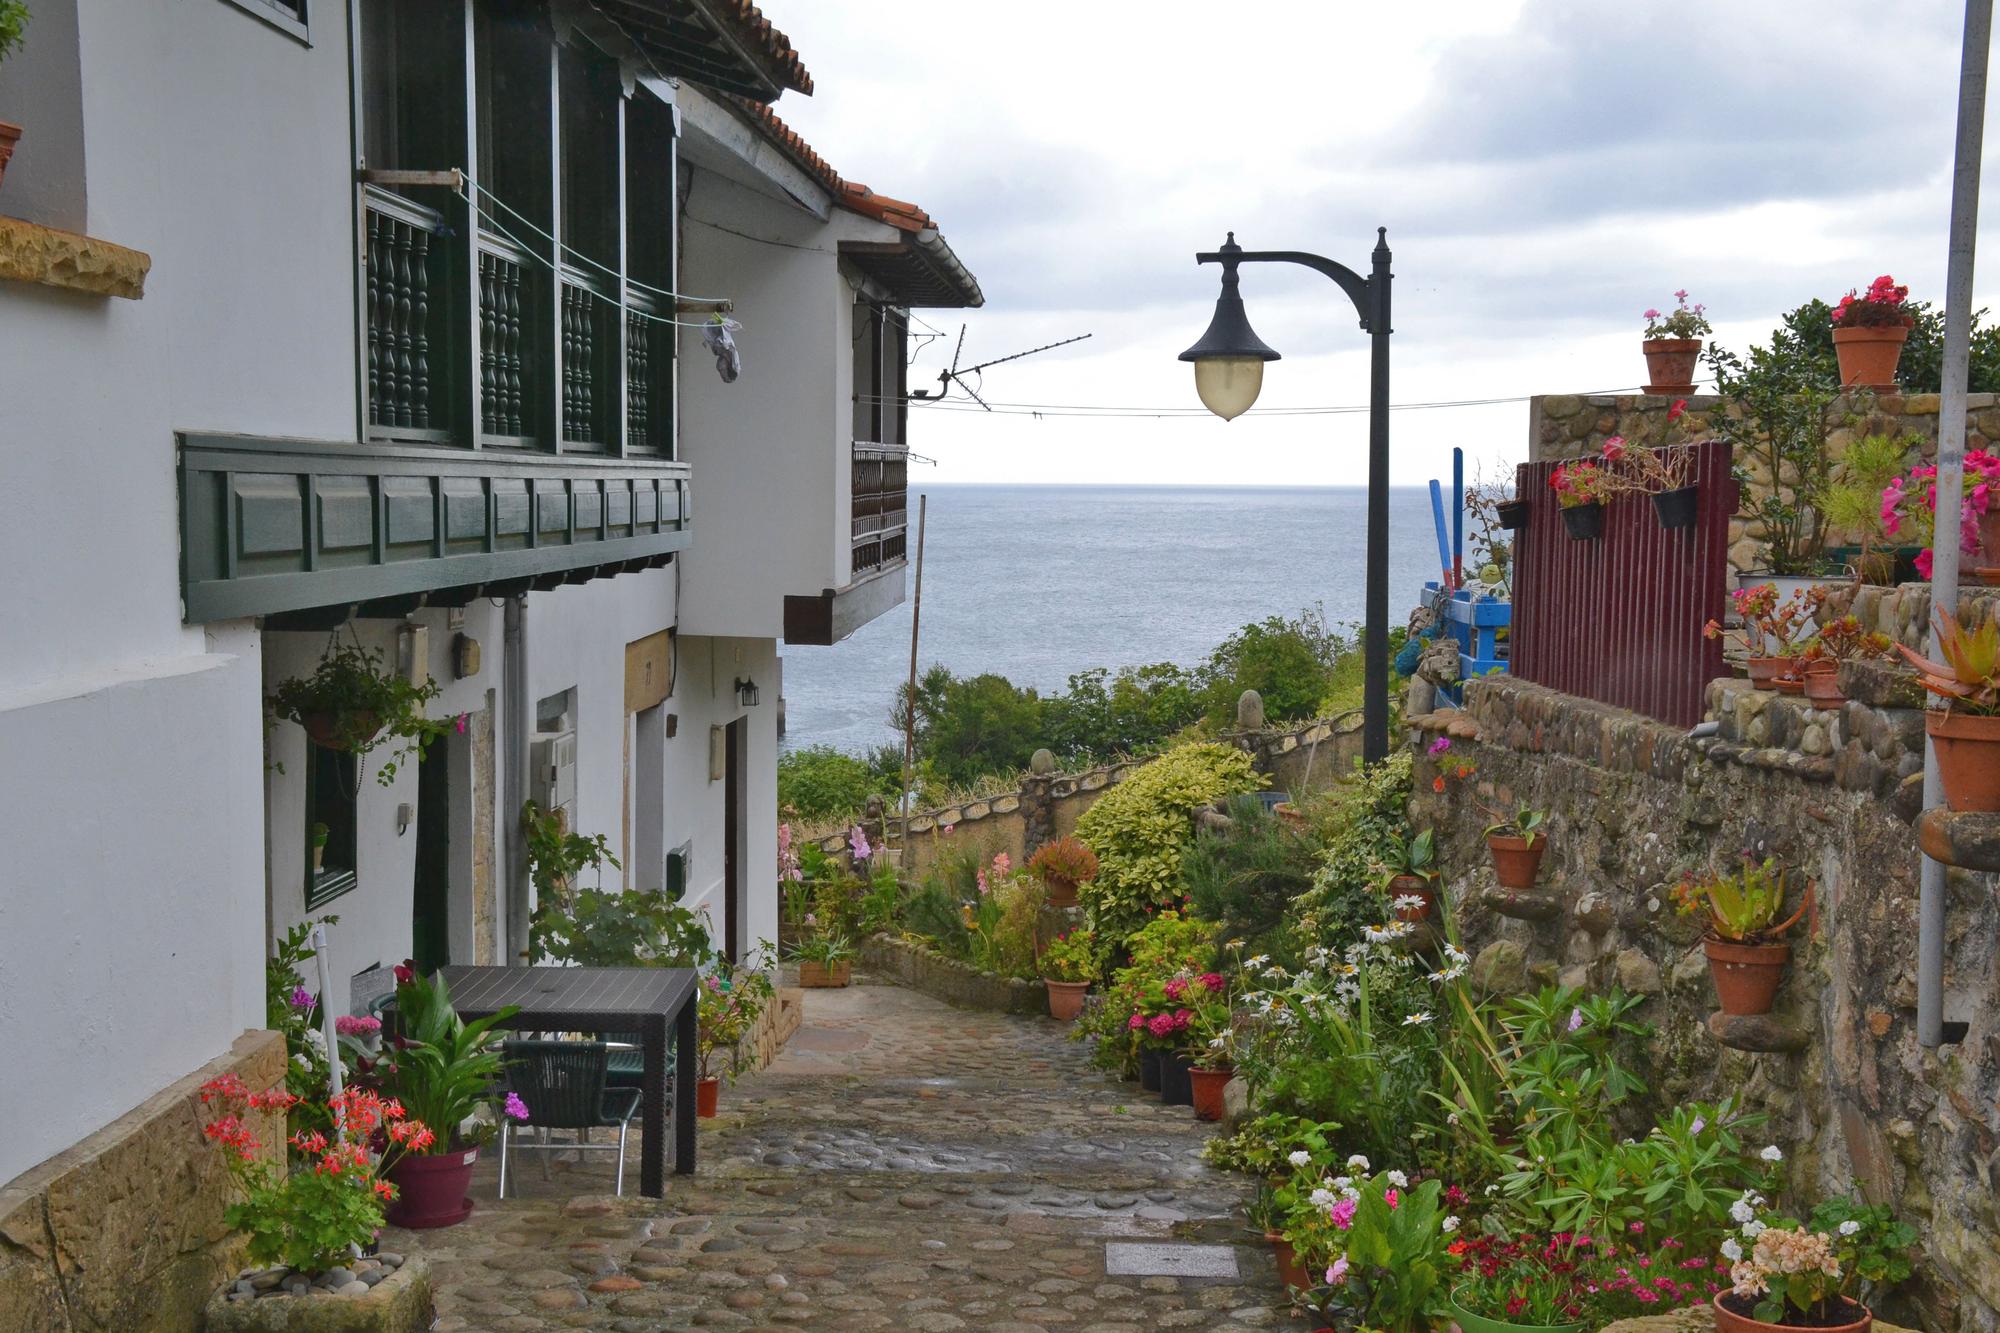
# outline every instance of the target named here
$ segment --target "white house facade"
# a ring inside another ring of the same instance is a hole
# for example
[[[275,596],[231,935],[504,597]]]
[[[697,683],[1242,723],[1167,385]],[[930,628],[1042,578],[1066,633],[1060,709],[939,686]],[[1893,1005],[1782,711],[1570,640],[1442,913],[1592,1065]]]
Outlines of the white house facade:
[[[170,1179],[193,1174],[131,1147],[186,1111],[201,1076],[258,1057],[269,945],[297,922],[329,917],[330,1007],[358,1010],[390,963],[523,963],[534,900],[519,814],[530,799],[614,850],[602,887],[667,893],[708,916],[715,941],[740,958],[776,935],[775,784],[782,651],[834,642],[903,597],[902,326],[911,305],[978,305],[979,289],[922,212],[846,183],[767,110],[812,82],[786,40],[744,0],[38,0],[27,46],[0,69],[0,116],[27,130],[0,189],[0,354],[7,409],[0,479],[14,500],[0,546],[13,568],[0,655],[0,1024],[0,1327],[125,1327],[207,1253],[213,1217],[134,1255],[56,1233],[53,1256],[22,1240],[55,1228],[64,1181],[110,1152],[135,1152]],[[357,763],[273,716],[266,700],[336,643],[358,644],[413,681],[435,680],[443,738],[379,783],[379,752]],[[741,376],[723,381],[700,327],[721,306],[740,325]],[[92,1272],[57,1301],[64,1262]]]

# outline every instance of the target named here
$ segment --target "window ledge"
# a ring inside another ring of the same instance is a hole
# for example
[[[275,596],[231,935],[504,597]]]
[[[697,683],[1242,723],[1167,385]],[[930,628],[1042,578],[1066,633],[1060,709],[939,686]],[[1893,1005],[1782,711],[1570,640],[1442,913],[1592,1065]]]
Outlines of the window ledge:
[[[153,262],[148,254],[108,242],[0,215],[0,278],[100,295],[136,300],[143,299],[145,279]]]

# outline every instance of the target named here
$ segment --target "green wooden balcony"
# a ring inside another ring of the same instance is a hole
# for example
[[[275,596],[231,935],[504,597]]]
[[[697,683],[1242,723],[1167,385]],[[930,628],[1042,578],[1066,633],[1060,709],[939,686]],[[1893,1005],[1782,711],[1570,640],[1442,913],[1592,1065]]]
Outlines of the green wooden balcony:
[[[463,449],[422,445],[358,444],[193,434],[178,439],[182,542],[183,617],[189,623],[256,616],[306,624],[365,614],[399,614],[422,605],[462,605],[474,599],[604,577],[663,564],[691,540],[688,465],[657,459]]]

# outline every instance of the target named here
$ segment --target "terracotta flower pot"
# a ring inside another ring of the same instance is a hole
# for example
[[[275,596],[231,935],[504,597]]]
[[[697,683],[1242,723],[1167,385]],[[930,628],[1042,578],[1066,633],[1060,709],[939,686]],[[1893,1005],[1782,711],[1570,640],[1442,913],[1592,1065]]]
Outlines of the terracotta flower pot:
[[[1724,1302],[1726,1297],[1733,1303],[1740,1299],[1747,1302],[1749,1298],[1735,1298],[1731,1292],[1717,1293],[1712,1299],[1716,1333],[1774,1333],[1780,1329],[1788,1333],[1797,1333],[1798,1326],[1767,1323],[1739,1313]],[[1813,1333],[1867,1333],[1872,1325],[1872,1311],[1857,1302],[1847,1301],[1848,1307],[1859,1312],[1860,1317],[1850,1322],[1812,1325]]]
[[[1753,1016],[1769,1014],[1791,953],[1789,943],[1749,944],[1717,939],[1704,939],[1703,945],[1722,1012],[1734,1016]]]
[[[0,122],[0,180],[4,180],[6,166],[23,131],[21,126],[6,122]]]
[[[1296,805],[1290,802],[1282,802],[1272,806],[1272,813],[1292,828],[1305,828],[1307,821],[1304,812],[1298,809]]]
[[[1548,842],[1546,835],[1538,835],[1531,841],[1523,837],[1492,834],[1486,838],[1498,881],[1503,888],[1530,889],[1534,887],[1539,867]]]
[[[1070,908],[1078,905],[1077,885],[1075,881],[1064,877],[1051,875],[1044,879],[1046,906],[1058,908]]]
[[[1978,566],[1991,567],[2000,566],[2000,504],[1996,504],[1980,516],[1978,527],[1980,542],[1980,558],[1973,563]]]
[[[1926,712],[1926,730],[1935,744],[1939,774],[1947,804],[1952,811],[2000,812],[2000,717],[1978,716],[1953,710],[1933,710]]]
[[[1303,1292],[1310,1291],[1314,1285],[1311,1278],[1297,1258],[1292,1244],[1282,1236],[1274,1236],[1271,1240],[1279,1274],[1286,1287]]]
[[[1656,338],[1642,340],[1642,349],[1648,368],[1649,383],[1644,387],[1647,394],[1683,396],[1694,394],[1693,374],[1702,348],[1701,339],[1678,339]]]
[[[1815,709],[1824,710],[1838,709],[1845,701],[1845,696],[1840,688],[1838,680],[1838,664],[1828,660],[1816,660],[1807,666],[1804,676],[1804,694]]]
[[[803,988],[839,988],[849,986],[851,979],[851,961],[843,960],[830,966],[816,962],[802,960],[799,964],[799,985]]]
[[[1217,1069],[1193,1069],[1190,1074],[1194,1112],[1198,1120],[1219,1122],[1224,1112],[1224,1089],[1234,1073],[1229,1067]]]
[[[1561,512],[1568,535],[1574,540],[1598,539],[1602,536],[1604,517],[1604,506],[1600,501],[1561,508]]]
[[[1773,688],[1772,684],[1785,659],[1774,656],[1752,656],[1745,659],[1745,668],[1753,687],[1760,689]]]
[[[1435,911],[1436,893],[1429,881],[1417,875],[1397,875],[1391,879],[1386,887],[1386,892],[1392,901],[1399,897],[1414,897],[1422,899],[1422,904],[1413,908],[1392,908],[1393,916],[1400,921],[1417,923],[1429,920]]]
[[[716,1076],[700,1078],[697,1082],[697,1118],[715,1118],[718,1113],[720,1078]]]
[[[1835,328],[1832,332],[1842,387],[1870,388],[1882,393],[1897,391],[1895,375],[1901,352],[1909,331],[1907,326]]]
[[[340,752],[348,752],[352,747],[352,738],[358,736],[372,738],[379,733],[382,725],[378,715],[366,712],[348,714],[325,712],[304,715],[302,724],[312,742],[324,748]]]
[[[1074,1020],[1081,1012],[1089,986],[1089,982],[1067,982],[1049,979],[1044,980],[1051,1018],[1065,1022]]]
[[[1785,674],[1785,668],[1781,667],[1780,674],[1776,675],[1770,683],[1772,688],[1783,694],[1800,695],[1804,690],[1804,678],[1797,674]]]
[[[474,1206],[468,1192],[479,1149],[474,1147],[437,1154],[402,1156],[387,1173],[399,1191],[398,1198],[387,1206],[384,1219],[391,1224],[411,1229],[430,1229],[454,1225],[467,1219]]]

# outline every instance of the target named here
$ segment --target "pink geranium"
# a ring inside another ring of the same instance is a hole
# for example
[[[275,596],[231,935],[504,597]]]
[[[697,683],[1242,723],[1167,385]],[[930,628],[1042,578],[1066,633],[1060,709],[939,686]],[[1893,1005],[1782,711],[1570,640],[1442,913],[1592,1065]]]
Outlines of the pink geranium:
[[[1343,1198],[1332,1205],[1329,1210],[1329,1219],[1337,1229],[1345,1231],[1351,1229],[1357,1205],[1356,1200],[1349,1198]]]

